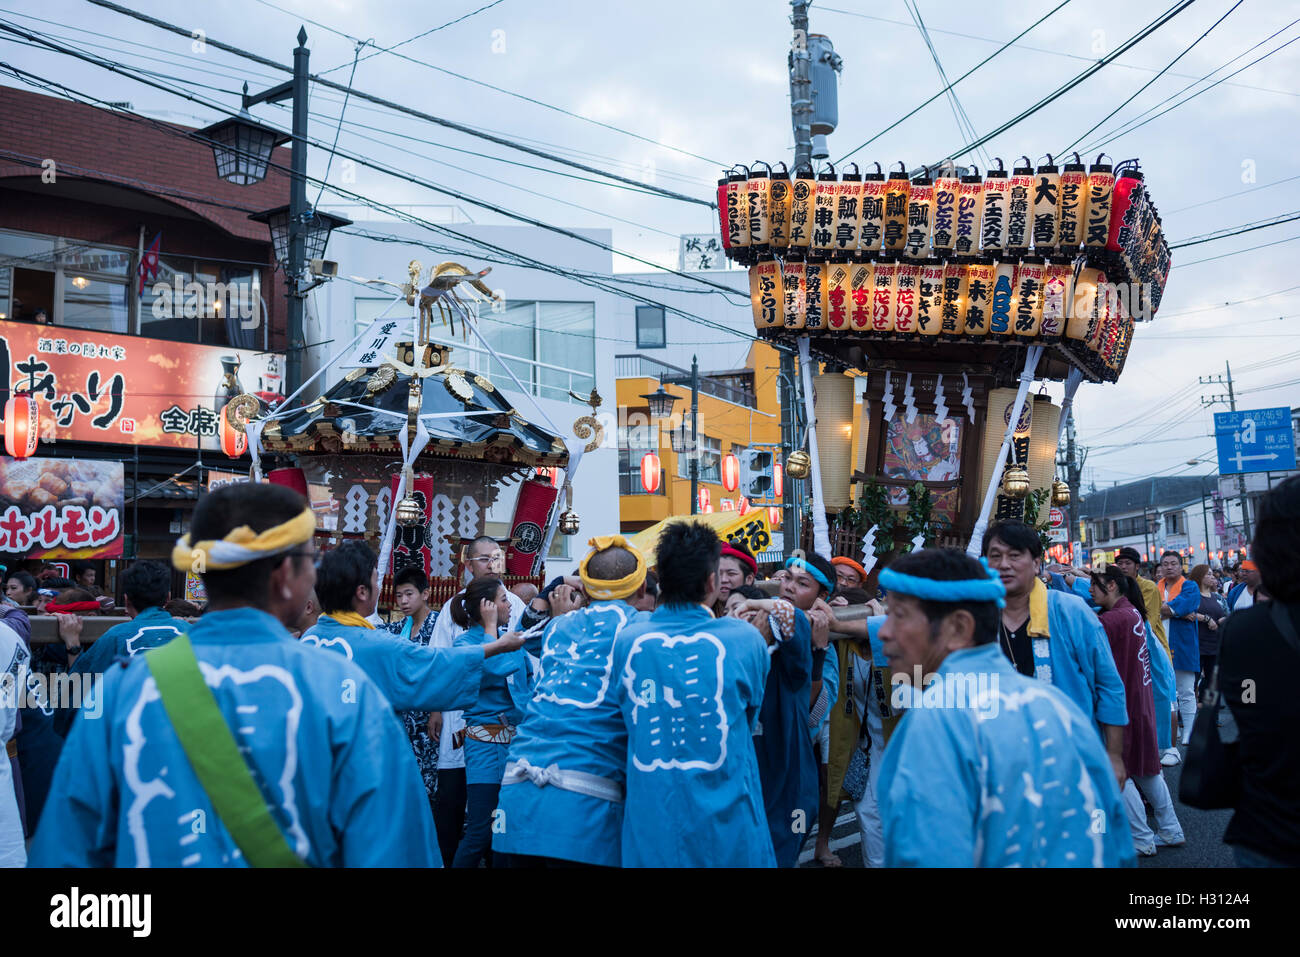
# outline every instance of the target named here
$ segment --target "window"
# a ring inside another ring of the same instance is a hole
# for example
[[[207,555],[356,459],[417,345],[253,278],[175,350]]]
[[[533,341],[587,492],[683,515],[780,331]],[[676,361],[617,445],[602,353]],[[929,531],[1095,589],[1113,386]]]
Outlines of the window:
[[[721,481],[721,441],[699,433],[699,481],[717,483]],[[690,454],[679,454],[677,458],[679,478],[689,478]],[[686,435],[689,443],[689,426]]]
[[[577,402],[568,395],[570,391],[582,396],[588,395],[595,385],[594,302],[571,302],[508,301],[501,312],[485,304],[477,305],[477,328],[522,385],[535,396]],[[476,369],[496,381],[504,375],[498,363],[485,355]],[[435,337],[454,346],[460,343],[444,338],[435,333]],[[478,345],[472,335],[469,341],[471,349]]]
[[[160,257],[158,275],[146,284],[140,300],[140,335],[175,341],[252,348],[265,345],[267,332],[264,320],[267,310],[261,287],[261,269],[165,255]]]
[[[659,453],[659,430],[657,424],[624,425],[618,428],[619,468],[619,495],[646,495],[641,483],[640,468],[643,457],[650,452]],[[629,411],[628,422],[649,423],[648,410]],[[654,494],[665,495],[667,487],[667,475],[661,475],[659,487]]]
[[[1165,514],[1165,530],[1167,534],[1176,535],[1186,534],[1187,530],[1184,512],[1171,512]]]
[[[1146,520],[1142,515],[1117,520],[1113,521],[1114,529],[1114,537],[1118,538],[1138,536],[1143,536],[1147,534]]]
[[[638,305],[635,312],[636,320],[636,343],[638,348],[662,348],[666,346],[665,322],[665,313],[663,307]]]
[[[57,325],[124,334],[128,332],[128,315],[131,286],[127,277],[132,274],[133,254],[130,250],[95,246],[59,240],[56,254],[59,265],[61,301],[55,303],[54,321]]]

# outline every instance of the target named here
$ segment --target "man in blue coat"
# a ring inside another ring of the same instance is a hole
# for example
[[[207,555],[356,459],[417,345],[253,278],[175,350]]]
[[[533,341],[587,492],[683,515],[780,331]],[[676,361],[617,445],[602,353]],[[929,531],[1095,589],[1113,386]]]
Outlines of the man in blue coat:
[[[180,571],[200,570],[209,599],[208,612],[181,637],[109,671],[98,685],[103,716],[73,723],[29,858],[34,867],[94,866],[241,867],[273,857],[314,866],[432,867],[440,864],[429,805],[404,730],[380,690],[355,663],[294,640],[285,627],[299,618],[315,579],[314,514],[303,497],[280,485],[238,484],[205,495],[194,510],[190,533],[177,543],[172,562]],[[229,778],[209,773],[219,751],[247,765]],[[237,789],[241,812],[227,821],[220,812]],[[194,717],[207,716],[201,741],[193,737]]]
[[[1044,550],[1037,531],[1021,522],[1003,521],[990,526],[983,539],[983,553],[991,569],[998,573],[1006,594],[999,630],[999,644],[1017,672],[1054,685],[1098,725],[1121,787],[1125,778],[1122,755],[1124,726],[1128,723],[1125,694],[1103,626],[1088,604],[1072,593],[1047,588],[1036,574]]]
[[[661,605],[647,621],[625,627],[615,641],[613,666],[628,741],[626,794],[622,835],[623,867],[774,867],[776,862],[766,816],[753,738],[769,666],[766,641],[752,625],[736,619],[713,617],[721,543],[711,528],[688,520],[668,523],[657,545]]]
[[[1019,673],[997,645],[1004,590],[998,575],[960,551],[929,549],[899,557],[879,578],[889,595],[888,617],[879,633],[896,684],[910,692],[907,708],[886,749],[877,784],[884,830],[886,866],[961,867],[1109,867],[1134,864],[1135,856],[1121,797],[1109,758],[1096,733],[1092,718],[1052,684]]]
[[[1199,608],[1201,597],[1199,589],[1194,581],[1184,577],[1182,556],[1176,551],[1164,551],[1160,563],[1161,579],[1156,583],[1161,603],[1160,613],[1165,622],[1176,680],[1178,712],[1182,726],[1181,743],[1186,745],[1190,739],[1197,708],[1195,690],[1195,682],[1200,669],[1199,636],[1195,615]]]

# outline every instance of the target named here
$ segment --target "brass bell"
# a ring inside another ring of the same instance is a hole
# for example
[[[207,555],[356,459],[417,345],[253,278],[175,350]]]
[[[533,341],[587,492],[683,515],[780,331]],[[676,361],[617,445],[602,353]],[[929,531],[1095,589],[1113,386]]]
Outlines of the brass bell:
[[[1028,494],[1030,484],[1028,472],[1021,466],[1014,464],[1006,468],[1003,478],[1002,487],[1003,492],[1011,498],[1022,499]]]
[[[578,534],[580,525],[579,515],[571,508],[567,508],[561,514],[558,521],[558,530],[565,535],[574,535]]]
[[[807,451],[799,450],[794,452],[788,457],[786,465],[786,476],[795,479],[804,479],[809,475],[811,468],[811,459]]]
[[[418,499],[408,495],[399,501],[395,508],[396,521],[400,526],[408,527],[420,524],[424,518],[423,510]]]
[[[1055,480],[1052,485],[1051,494],[1051,502],[1053,506],[1060,507],[1065,507],[1069,505],[1071,500],[1070,488],[1066,482],[1059,480]]]

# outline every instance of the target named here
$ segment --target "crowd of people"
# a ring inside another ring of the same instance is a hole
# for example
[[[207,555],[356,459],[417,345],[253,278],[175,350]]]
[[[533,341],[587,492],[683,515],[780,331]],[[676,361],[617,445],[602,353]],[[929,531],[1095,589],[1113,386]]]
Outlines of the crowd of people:
[[[980,557],[930,548],[899,556],[874,575],[852,558],[797,553],[766,577],[749,550],[686,518],[669,523],[649,556],[618,535],[595,537],[574,575],[507,588],[500,543],[483,535],[465,549],[465,587],[435,611],[425,573],[406,567],[393,580],[394,621],[379,621],[380,578],[374,551],[354,540],[317,554],[314,515],[300,496],[280,486],[233,485],[203,497],[172,559],[178,569],[204,568],[205,609],[173,608],[167,565],[138,560],[122,578],[128,620],[83,648],[80,625],[70,584],[52,596],[62,641],[47,652],[49,670],[86,677],[80,702],[0,709],[0,739],[13,739],[0,781],[0,864],[131,866],[795,867],[807,848],[822,866],[840,866],[829,840],[844,802],[851,804],[867,866],[1122,866],[1186,841],[1164,773],[1184,759],[1204,686],[1219,686],[1239,728],[1240,798],[1227,838],[1240,864],[1300,864],[1300,747],[1289,733],[1300,707],[1284,687],[1300,675],[1299,479],[1270,491],[1259,516],[1253,559],[1223,578],[1166,551],[1154,581],[1143,576],[1139,553],[1125,548],[1103,569],[1047,564],[1037,530],[1016,521],[997,522],[984,534]],[[0,655],[13,682],[35,673],[22,626],[37,585],[16,571],[5,585],[11,604],[0,612]]]

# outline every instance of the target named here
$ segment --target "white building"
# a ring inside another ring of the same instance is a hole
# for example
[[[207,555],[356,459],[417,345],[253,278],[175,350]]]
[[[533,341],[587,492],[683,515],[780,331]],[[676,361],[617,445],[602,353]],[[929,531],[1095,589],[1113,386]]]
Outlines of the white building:
[[[1222,551],[1229,565],[1233,561],[1226,553],[1245,546],[1238,500],[1219,497],[1218,476],[1172,476],[1151,478],[1094,491],[1082,498],[1079,513],[1087,528],[1088,553],[1095,564],[1100,558],[1110,561],[1119,548],[1130,546],[1156,563],[1164,550],[1191,552],[1187,557],[1187,567],[1200,563],[1219,564],[1218,553]]]

